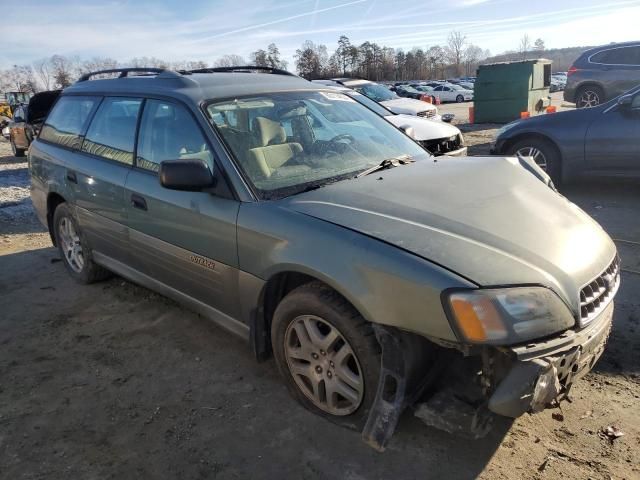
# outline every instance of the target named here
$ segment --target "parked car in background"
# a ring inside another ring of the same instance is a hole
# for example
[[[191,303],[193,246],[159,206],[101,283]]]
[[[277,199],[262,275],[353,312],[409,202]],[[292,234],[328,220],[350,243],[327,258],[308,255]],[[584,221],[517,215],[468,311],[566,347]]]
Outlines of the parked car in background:
[[[423,92],[410,85],[402,85],[395,87],[395,91],[399,96],[403,97],[416,99],[421,100],[423,96]]]
[[[405,114],[395,114],[387,108],[354,90],[342,86],[332,87],[347,95],[373,111],[403,131],[421,145],[434,156],[444,155],[449,156],[463,156],[467,154],[467,148],[462,134],[458,128],[452,125],[447,125],[446,123]]]
[[[612,44],[588,50],[577,59],[567,73],[567,81],[564,93],[564,101],[576,103],[576,108],[593,107],[599,105],[619,95],[640,84],[640,42],[628,42],[626,43]]]
[[[9,139],[13,153],[16,157],[22,157],[32,142],[37,136],[44,118],[59,95],[60,90],[41,92],[30,97],[27,104],[23,104],[17,105],[14,109],[12,121],[8,124],[9,132]]]
[[[28,152],[32,203],[39,219],[48,230],[69,275],[80,284],[96,283],[114,273],[178,301],[243,338],[260,361],[272,356],[289,393],[305,408],[338,424],[361,429],[364,441],[383,450],[404,411],[428,389],[439,402],[422,404],[435,418],[459,415],[474,435],[485,433],[494,414],[513,418],[547,408],[567,397],[573,384],[592,369],[604,349],[611,327],[620,266],[615,244],[594,220],[550,187],[543,172],[528,159],[464,157],[439,161],[383,118],[342,93],[308,82],[283,70],[255,67],[206,68],[179,72],[160,69],[117,69],[118,79],[92,79],[103,72],[88,73],[62,93]],[[101,302],[100,289],[95,289],[93,302]]]
[[[432,95],[439,97],[442,102],[454,102],[461,103],[467,101],[472,101],[474,94],[473,90],[468,90],[460,86],[453,84],[442,84],[444,85],[439,85],[433,88]]]
[[[492,154],[531,156],[541,168],[545,170],[556,184],[586,177],[640,177],[640,86],[613,100],[592,108],[564,111],[552,114],[540,115],[516,121],[504,126],[499,130],[492,149]]]
[[[366,80],[347,78],[334,78],[333,81],[341,85],[355,90],[365,95],[375,101],[381,104],[396,114],[402,114],[415,115],[426,118],[442,120],[435,105],[422,101],[410,98],[402,98],[382,85]]]

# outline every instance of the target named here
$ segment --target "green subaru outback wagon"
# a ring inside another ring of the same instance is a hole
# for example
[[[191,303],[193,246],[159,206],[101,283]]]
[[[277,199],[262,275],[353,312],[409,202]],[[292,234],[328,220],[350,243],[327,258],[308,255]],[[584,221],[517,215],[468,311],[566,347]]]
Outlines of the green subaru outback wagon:
[[[259,361],[272,356],[290,392],[304,406],[343,425],[361,429],[364,441],[383,450],[404,408],[411,407],[426,423],[453,431],[457,421],[478,437],[498,415],[513,417],[542,410],[566,397],[573,383],[591,369],[602,352],[611,327],[614,297],[619,285],[619,262],[614,244],[598,224],[559,193],[530,159],[500,157],[435,159],[401,131],[353,99],[280,70],[249,67],[177,71],[155,69],[117,69],[115,79],[89,73],[61,93],[29,151],[33,203],[41,221],[46,225],[70,275],[83,284],[101,280],[112,272],[175,299],[247,340]]]

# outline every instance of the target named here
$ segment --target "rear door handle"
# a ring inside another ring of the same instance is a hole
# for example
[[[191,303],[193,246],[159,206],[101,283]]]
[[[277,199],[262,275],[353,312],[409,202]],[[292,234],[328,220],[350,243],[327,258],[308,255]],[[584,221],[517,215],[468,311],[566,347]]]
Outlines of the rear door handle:
[[[147,204],[145,199],[141,196],[136,194],[132,194],[131,197],[131,205],[135,208],[142,210],[147,211]]]
[[[68,170],[66,174],[66,179],[70,182],[76,184],[78,183],[76,174],[74,171]]]

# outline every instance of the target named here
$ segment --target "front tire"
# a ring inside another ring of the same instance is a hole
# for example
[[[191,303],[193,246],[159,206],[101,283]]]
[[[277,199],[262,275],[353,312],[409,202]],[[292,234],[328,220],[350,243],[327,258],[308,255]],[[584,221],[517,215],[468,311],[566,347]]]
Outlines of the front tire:
[[[329,287],[319,282],[311,282],[295,289],[282,300],[274,313],[271,331],[273,349],[276,363],[289,391],[305,408],[343,426],[360,429],[364,426],[375,397],[380,374],[381,350],[370,323],[363,319],[350,303]]]
[[[589,108],[594,107],[601,104],[605,102],[605,95],[604,91],[601,87],[595,86],[586,86],[579,89],[576,94],[576,108]]]
[[[53,228],[57,246],[65,266],[70,275],[78,282],[82,284],[90,284],[110,277],[110,272],[94,262],[92,257],[92,253],[69,207],[66,203],[61,203],[57,207],[54,213],[53,220]]]
[[[456,98],[456,102],[459,103],[465,102],[464,101],[464,97],[462,95],[458,95]]]
[[[548,174],[555,185],[560,186],[562,178],[561,165],[561,159],[559,153],[554,145],[549,141],[541,138],[529,137],[518,141],[509,148],[509,155],[531,156],[538,165]]]

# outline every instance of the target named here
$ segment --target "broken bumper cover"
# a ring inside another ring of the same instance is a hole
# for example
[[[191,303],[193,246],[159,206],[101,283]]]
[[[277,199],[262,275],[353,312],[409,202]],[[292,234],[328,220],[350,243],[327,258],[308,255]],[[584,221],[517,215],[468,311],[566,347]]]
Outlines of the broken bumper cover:
[[[514,418],[528,412],[532,413],[541,411],[554,401],[565,398],[574,382],[590,371],[603,352],[611,327],[613,311],[612,301],[589,326],[579,331],[568,331],[557,337],[543,342],[533,343],[510,349],[516,360],[513,366],[499,384],[489,399],[488,408],[496,414]]]

